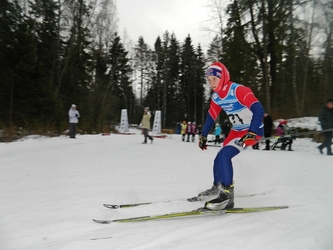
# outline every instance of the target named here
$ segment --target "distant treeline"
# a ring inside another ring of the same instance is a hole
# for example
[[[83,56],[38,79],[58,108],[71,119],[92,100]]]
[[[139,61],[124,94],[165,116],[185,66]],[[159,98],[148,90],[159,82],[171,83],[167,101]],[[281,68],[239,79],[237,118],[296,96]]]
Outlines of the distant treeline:
[[[212,40],[207,51],[203,51],[201,45],[193,45],[190,34],[181,43],[172,32],[165,31],[162,37],[157,37],[153,49],[146,44],[143,37],[139,37],[135,45],[131,47],[125,37],[121,38],[117,32],[117,21],[115,0],[88,1],[84,0],[39,0],[19,1],[1,0],[0,8],[0,128],[21,127],[33,130],[64,130],[68,124],[67,112],[72,103],[76,104],[81,115],[79,127],[86,132],[108,130],[111,124],[119,122],[121,109],[128,109],[129,123],[139,123],[144,107],[149,106],[151,111],[162,110],[162,127],[174,127],[176,122],[184,120],[195,121],[199,124],[203,124],[210,99],[204,75],[206,67],[212,62],[217,60],[223,62],[229,70],[232,80],[251,87],[265,108],[275,119],[305,116],[316,116],[326,99],[333,97],[333,1],[303,1],[283,0],[275,1],[243,0],[233,1],[224,9],[218,9],[222,1],[211,1],[211,8],[216,18],[209,28],[217,34]]]

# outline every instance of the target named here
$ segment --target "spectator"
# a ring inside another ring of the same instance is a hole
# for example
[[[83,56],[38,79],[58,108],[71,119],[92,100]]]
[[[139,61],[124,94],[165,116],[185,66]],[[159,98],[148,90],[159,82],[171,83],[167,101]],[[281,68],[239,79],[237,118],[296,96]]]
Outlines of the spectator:
[[[186,121],[183,121],[181,125],[181,131],[182,141],[185,141],[186,128],[187,126]]]
[[[152,144],[153,142],[153,136],[152,138],[149,134],[150,126],[150,121],[151,115],[149,109],[149,107],[145,107],[144,109],[144,113],[142,118],[141,123],[140,125],[142,126],[144,138],[144,142],[141,143],[143,144],[147,144],[147,138],[149,138]]]
[[[193,122],[192,125],[192,142],[195,142],[195,136],[197,133],[197,129],[196,122]]]
[[[223,125],[222,123],[221,131],[222,129],[222,133],[224,137],[224,139],[226,139],[230,131],[232,126],[229,120],[227,119],[225,119]]]
[[[190,137],[193,133],[193,130],[191,122],[188,122],[187,127],[186,125],[186,130],[187,138],[186,142],[190,142]]]
[[[220,125],[217,123],[216,122],[214,133],[215,137],[214,144],[215,145],[218,143],[220,143],[220,136],[222,131]]]
[[[285,150],[288,145],[288,151],[293,151],[291,148],[293,141],[292,133],[294,133],[293,129],[288,126],[287,123],[288,123],[287,120],[281,120],[277,128],[276,133],[277,137],[275,142],[272,146],[272,149],[275,150],[275,146],[276,148],[277,144],[282,143],[280,148],[281,150]]]
[[[321,111],[320,109],[319,117],[318,117],[321,124],[321,126],[323,130],[332,129],[331,131],[328,131],[324,132],[324,141],[318,148],[321,154],[323,154],[323,150],[326,146],[327,150],[327,155],[333,155],[331,147],[332,141],[333,119],[333,99],[329,99],[328,101],[327,99],[326,105],[322,107]]]
[[[77,106],[74,104],[73,103],[68,113],[69,117],[70,130],[69,131],[70,138],[76,139],[76,133],[77,125],[80,115],[78,109],[77,111]]]
[[[268,114],[266,113],[265,112],[263,121],[264,125],[264,137],[267,138],[271,137],[272,136],[273,122],[272,117]],[[265,139],[266,146],[264,150],[270,150],[270,141],[268,138],[266,141]]]

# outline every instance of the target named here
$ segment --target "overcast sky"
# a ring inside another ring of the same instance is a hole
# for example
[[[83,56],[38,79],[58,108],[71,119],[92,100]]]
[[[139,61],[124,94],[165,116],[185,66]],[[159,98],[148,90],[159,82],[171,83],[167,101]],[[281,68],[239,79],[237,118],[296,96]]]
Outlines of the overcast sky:
[[[142,36],[147,44],[152,48],[158,36],[162,37],[167,29],[171,34],[173,31],[177,39],[182,44],[189,33],[191,37],[193,44],[195,47],[200,43],[205,52],[212,38],[206,32],[202,31],[203,22],[208,19],[208,14],[209,8],[205,7],[207,4],[207,0],[117,0],[117,9],[119,20],[119,33],[122,37],[125,29],[130,39],[136,44],[140,36]]]

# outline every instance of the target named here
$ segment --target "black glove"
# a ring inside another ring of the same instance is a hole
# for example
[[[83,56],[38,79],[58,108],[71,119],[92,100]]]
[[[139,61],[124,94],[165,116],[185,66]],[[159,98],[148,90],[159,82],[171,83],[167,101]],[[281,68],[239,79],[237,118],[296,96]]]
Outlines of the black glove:
[[[203,150],[207,149],[207,144],[206,146],[207,141],[207,137],[203,136],[200,136],[198,146],[199,144],[199,147]]]
[[[245,135],[238,141],[238,145],[244,148],[244,147],[248,146],[252,146],[256,144],[258,142],[257,138],[256,140],[257,134],[253,132],[249,131],[248,131],[246,135]]]
[[[75,114],[76,117],[78,117],[78,114]]]

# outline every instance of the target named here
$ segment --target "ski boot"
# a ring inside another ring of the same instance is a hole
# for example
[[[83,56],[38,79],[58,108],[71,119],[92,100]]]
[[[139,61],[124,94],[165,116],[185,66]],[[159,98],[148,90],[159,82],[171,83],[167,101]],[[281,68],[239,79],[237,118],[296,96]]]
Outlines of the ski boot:
[[[201,201],[204,201],[214,197],[218,196],[219,193],[222,187],[221,183],[216,183],[218,184],[213,184],[212,188],[209,189],[200,193],[196,196],[186,199],[190,202]]]
[[[213,196],[217,196],[220,192],[222,188],[222,187],[221,183],[216,183],[218,184],[215,184],[209,189],[200,193],[199,193],[197,197],[200,197],[198,198],[202,199]]]
[[[230,209],[234,207],[234,186],[232,185],[228,186],[222,186],[222,189],[221,189],[218,197],[212,200],[205,203],[205,208],[212,210],[219,210]]]

